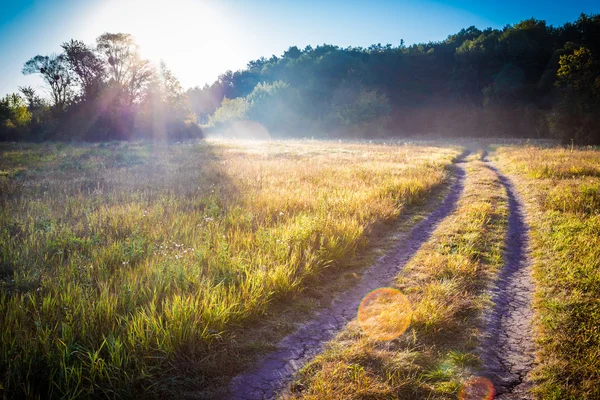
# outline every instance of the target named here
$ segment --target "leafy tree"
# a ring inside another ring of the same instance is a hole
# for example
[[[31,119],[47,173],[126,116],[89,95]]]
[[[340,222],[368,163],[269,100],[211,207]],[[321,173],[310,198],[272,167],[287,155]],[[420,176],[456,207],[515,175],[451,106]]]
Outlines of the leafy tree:
[[[50,88],[53,105],[56,110],[63,111],[73,97],[73,89],[72,91],[73,80],[68,68],[68,62],[65,54],[45,56],[37,55],[26,62],[22,70],[23,74],[27,75],[37,73],[41,74],[44,80]]]
[[[25,98],[28,104],[29,111],[33,111],[46,107],[46,103],[44,99],[37,95],[34,89],[30,86],[23,87],[19,87],[19,90]]]
[[[597,123],[600,118],[600,62],[588,47],[581,46],[580,48],[574,49],[572,53],[560,56],[556,85],[559,89],[559,100],[553,111],[550,119],[553,132],[555,136],[567,142],[572,141],[579,143],[600,143],[600,128]]]
[[[92,49],[82,42],[73,39],[68,42],[63,43],[62,46],[66,60],[70,69],[75,76],[80,86],[81,97],[86,100],[91,100],[97,97],[103,88],[106,71],[105,66],[101,59],[96,55]]]
[[[228,99],[226,96],[222,101],[221,105],[209,119],[209,125],[221,127],[233,121],[238,121],[246,119],[247,114],[248,104],[245,98]]]
[[[299,47],[295,46],[291,46],[284,52],[283,57],[284,58],[291,59],[295,59],[299,58],[302,54],[302,51],[297,48]]]
[[[161,62],[159,68],[159,72],[146,90],[144,99],[140,105],[140,112],[136,136],[141,137],[149,137],[154,139],[171,140],[179,140],[194,137],[202,137],[202,133],[196,123],[196,117],[189,109],[185,101],[184,93],[180,83],[165,63]]]
[[[0,99],[0,140],[15,140],[23,138],[25,135],[28,125],[31,120],[31,114],[27,108],[26,102],[20,95],[15,93],[16,94],[10,94]]]
[[[303,102],[297,89],[282,81],[278,81],[271,83],[259,83],[250,94],[246,97],[247,105],[246,118],[260,123],[270,132],[276,134],[293,132],[296,133],[306,126],[303,110]]]
[[[582,46],[579,49],[575,49],[572,54],[567,54],[560,57],[559,66],[557,73],[558,80],[557,85],[561,87],[567,86],[571,88],[581,95],[588,97],[591,96],[600,95],[600,63],[594,57],[590,49]]]
[[[153,76],[153,70],[149,61],[141,58],[138,45],[130,34],[120,33],[105,33],[97,38],[97,48],[107,65],[109,79],[109,83],[116,91],[122,103],[130,105],[140,101],[142,98],[144,90],[151,81]]]
[[[340,124],[347,126],[365,125],[374,121],[384,119],[389,116],[391,109],[386,95],[380,94],[373,90],[368,90],[363,87],[354,85],[342,84],[334,94],[332,106],[335,117]]]
[[[29,86],[19,87],[19,90],[23,96],[27,104],[27,108],[31,115],[28,128],[32,139],[39,140],[45,139],[55,122],[55,117],[52,113],[46,100],[37,94],[34,89]]]
[[[173,113],[179,116],[183,116],[189,112],[186,108],[183,89],[179,81],[162,60],[159,69],[158,80],[162,97],[161,100],[166,106],[170,113]]]

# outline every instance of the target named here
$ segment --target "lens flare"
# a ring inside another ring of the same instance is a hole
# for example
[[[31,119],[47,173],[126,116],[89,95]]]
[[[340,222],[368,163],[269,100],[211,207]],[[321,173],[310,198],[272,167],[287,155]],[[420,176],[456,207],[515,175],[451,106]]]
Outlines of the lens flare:
[[[395,339],[404,333],[410,324],[412,309],[409,300],[399,290],[392,288],[379,288],[369,293],[362,301],[359,307],[358,314],[358,321],[361,327],[366,334],[373,339],[381,341],[387,341]]]
[[[493,400],[495,394],[495,390],[493,384],[489,379],[482,377],[475,377],[465,382],[459,393],[458,399],[463,400]]]

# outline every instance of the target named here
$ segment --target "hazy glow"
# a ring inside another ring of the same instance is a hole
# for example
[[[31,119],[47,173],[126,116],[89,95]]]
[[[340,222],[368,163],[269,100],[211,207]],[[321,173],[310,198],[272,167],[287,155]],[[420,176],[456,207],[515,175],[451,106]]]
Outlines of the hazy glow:
[[[359,307],[358,314],[358,321],[361,327],[366,334],[373,339],[381,341],[387,341],[395,339],[404,333],[410,324],[412,309],[409,300],[399,291],[393,288],[380,288],[369,293],[362,301]]]
[[[132,34],[139,44],[143,56],[157,63],[162,59],[181,81],[184,87],[188,87],[216,79],[219,74],[224,72],[223,65],[230,65],[234,68],[238,67],[236,53],[239,49],[235,39],[239,35],[233,15],[227,14],[224,8],[219,7],[219,3],[187,0],[174,0],[166,2],[147,0],[110,0],[99,4],[88,12],[85,23],[86,37],[92,40],[104,32],[123,32]]]
[[[489,379],[482,377],[476,377],[469,380],[464,384],[459,393],[459,400],[492,400],[495,394],[495,390],[493,384]]]

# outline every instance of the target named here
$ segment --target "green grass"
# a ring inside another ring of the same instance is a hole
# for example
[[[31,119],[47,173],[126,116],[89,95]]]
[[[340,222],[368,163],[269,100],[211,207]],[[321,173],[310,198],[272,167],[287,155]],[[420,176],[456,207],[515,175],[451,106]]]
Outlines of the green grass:
[[[498,160],[504,170],[510,172],[518,180],[520,192],[527,193],[534,251],[534,275],[536,286],[535,304],[538,352],[537,357],[539,364],[535,372],[537,399],[599,399],[600,393],[600,273],[600,152],[586,149],[541,149],[532,147],[498,148]]]
[[[147,144],[59,145],[1,145],[0,150],[0,350],[0,392],[7,397],[159,397],[189,388],[201,388],[213,379],[236,372],[238,360],[216,360],[221,351],[239,340],[240,329],[263,318],[274,307],[308,288],[309,283],[327,271],[342,271],[369,245],[369,238],[406,213],[411,205],[421,203],[448,181],[448,167],[460,149],[445,147],[373,145],[307,141],[303,142],[242,142],[163,146]],[[250,347],[267,350],[272,344],[251,339]]]
[[[506,192],[495,174],[474,155],[469,158],[464,192],[459,202],[457,210],[443,221],[399,275],[395,286],[408,297],[412,308],[412,319],[409,329],[397,339],[389,341],[377,341],[364,332],[358,321],[354,321],[328,345],[324,353],[304,367],[293,386],[289,397],[312,399],[388,399],[392,398],[413,399],[432,398],[455,399],[464,383],[478,373],[479,360],[474,351],[481,336],[481,314],[491,306],[486,291],[502,264],[502,253],[507,224],[508,205]]]

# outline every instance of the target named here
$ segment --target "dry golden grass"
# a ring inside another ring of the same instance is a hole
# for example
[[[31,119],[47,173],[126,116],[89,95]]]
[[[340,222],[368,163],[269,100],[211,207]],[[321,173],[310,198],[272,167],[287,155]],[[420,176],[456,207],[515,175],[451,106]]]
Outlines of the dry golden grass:
[[[371,234],[407,212],[408,205],[420,203],[448,180],[447,167],[460,150],[446,147],[374,145],[308,141],[304,142],[216,142],[191,145],[111,144],[78,146],[52,145],[3,145],[0,149],[0,337],[0,391],[15,397],[120,397],[157,396],[175,387],[203,385],[216,375],[226,375],[232,371],[211,369],[219,350],[237,340],[229,333],[261,318],[272,306],[307,288],[308,282],[328,270],[343,270],[366,245]],[[237,360],[221,361],[220,367],[235,365]],[[183,373],[181,366],[193,365],[193,372]]]
[[[410,328],[398,339],[384,342],[372,339],[355,320],[327,347],[326,351],[303,369],[287,397],[313,399],[383,399],[396,398],[409,399],[438,398],[455,399],[464,382],[473,377],[478,363],[478,357],[473,353],[480,337],[480,315],[490,305],[486,290],[501,266],[504,237],[506,232],[508,208],[506,192],[495,173],[474,156],[468,159],[465,189],[456,211],[441,223],[430,238],[398,276],[397,286],[408,298],[412,306],[412,319]]]
[[[534,372],[537,383],[535,394],[539,399],[600,399],[600,292],[600,151],[589,149],[569,149],[557,148],[543,149],[532,147],[509,147],[497,149],[498,164],[518,182],[519,189],[527,198],[532,231],[534,266],[534,277],[536,285],[535,308],[537,328],[538,366]]]

